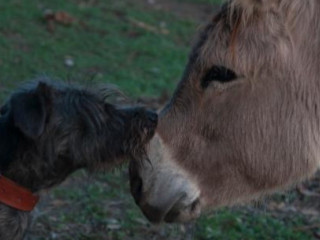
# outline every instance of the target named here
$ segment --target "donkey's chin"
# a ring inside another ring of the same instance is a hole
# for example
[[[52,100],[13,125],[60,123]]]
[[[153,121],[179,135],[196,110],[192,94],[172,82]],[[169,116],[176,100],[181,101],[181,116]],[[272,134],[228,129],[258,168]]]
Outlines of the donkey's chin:
[[[154,224],[158,224],[163,222],[170,223],[179,223],[188,222],[197,218],[201,215],[201,204],[198,198],[190,203],[186,203],[185,199],[186,195],[181,195],[176,202],[173,201],[172,203],[166,206],[158,207],[146,203],[140,205],[141,209],[148,220]]]
[[[181,223],[188,222],[192,220],[197,219],[201,214],[201,205],[199,199],[195,200],[195,201],[188,205],[180,206],[180,204],[179,203],[170,210],[164,218],[164,221],[168,223],[180,222]]]

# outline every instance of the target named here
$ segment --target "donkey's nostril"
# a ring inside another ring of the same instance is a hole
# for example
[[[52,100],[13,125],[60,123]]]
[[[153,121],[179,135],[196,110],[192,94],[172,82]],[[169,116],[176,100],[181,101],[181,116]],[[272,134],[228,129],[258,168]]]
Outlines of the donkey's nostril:
[[[143,184],[142,179],[138,176],[135,177],[135,178],[131,180],[131,192],[134,197],[136,203],[139,204],[140,201],[142,196]]]

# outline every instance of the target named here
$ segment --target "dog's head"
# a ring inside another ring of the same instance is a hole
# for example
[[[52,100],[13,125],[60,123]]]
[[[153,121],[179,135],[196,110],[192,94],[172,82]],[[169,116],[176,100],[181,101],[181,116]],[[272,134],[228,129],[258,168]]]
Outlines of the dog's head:
[[[14,93],[0,110],[0,169],[7,175],[22,184],[34,190],[45,188],[58,183],[75,170],[83,167],[91,169],[109,168],[122,163],[126,159],[144,153],[144,147],[152,137],[157,124],[157,114],[142,108],[118,108],[106,102],[103,93],[90,91],[82,88],[61,85],[38,81],[30,86]]]

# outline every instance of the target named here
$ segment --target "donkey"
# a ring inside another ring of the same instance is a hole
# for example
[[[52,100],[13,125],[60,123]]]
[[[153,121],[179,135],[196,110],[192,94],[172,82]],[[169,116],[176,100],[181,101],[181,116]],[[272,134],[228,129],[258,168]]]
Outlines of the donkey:
[[[132,161],[130,166],[131,190],[135,200],[149,220],[153,222],[165,222],[187,221],[198,217],[203,211],[253,200],[290,186],[312,176],[317,170],[320,164],[320,0],[231,0],[224,4],[220,10],[201,32],[200,36],[191,53],[183,76],[172,98],[159,115],[159,124],[148,152],[150,165],[144,160]]]
[[[152,137],[157,123],[157,114],[139,107],[125,108],[120,108],[105,102],[105,91],[91,91],[87,89],[44,81],[38,81],[13,93],[1,109],[0,116],[0,240],[21,240],[25,234],[30,222],[30,212],[35,206],[39,198],[37,193],[60,183],[70,174],[79,169],[84,168],[90,171],[99,170],[108,170],[123,163],[128,158],[141,158],[145,153],[144,147]]]

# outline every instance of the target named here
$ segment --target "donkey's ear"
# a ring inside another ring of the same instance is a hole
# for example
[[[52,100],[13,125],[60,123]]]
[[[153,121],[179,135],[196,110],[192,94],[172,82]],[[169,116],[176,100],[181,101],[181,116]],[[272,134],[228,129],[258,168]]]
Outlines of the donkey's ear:
[[[45,126],[47,116],[48,102],[47,100],[49,91],[49,87],[44,83],[40,82],[34,91],[20,93],[12,97],[11,102],[11,109],[13,117],[14,125],[26,136],[33,139],[39,137],[43,133]]]

